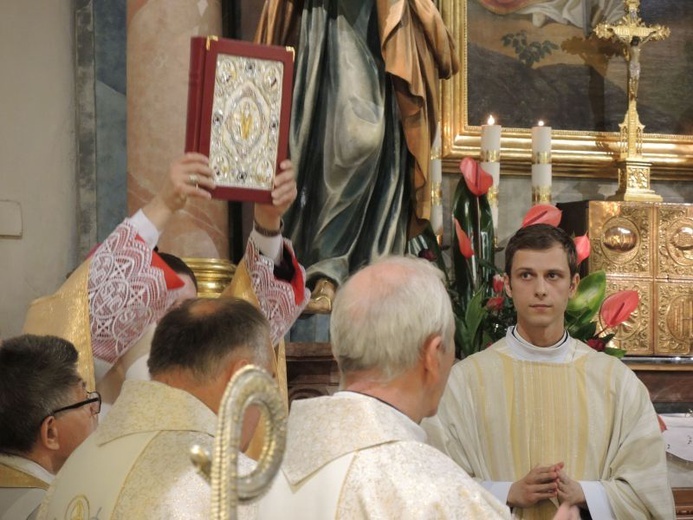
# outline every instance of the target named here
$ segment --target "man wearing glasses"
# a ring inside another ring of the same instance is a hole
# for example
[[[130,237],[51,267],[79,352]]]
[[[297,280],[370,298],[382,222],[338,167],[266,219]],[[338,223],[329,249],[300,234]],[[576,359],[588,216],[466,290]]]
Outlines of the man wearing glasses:
[[[54,336],[23,335],[6,340],[0,346],[0,446],[0,520],[33,519],[51,481],[68,457],[96,428],[102,400],[97,392],[88,392],[77,370],[78,353],[70,342]]]

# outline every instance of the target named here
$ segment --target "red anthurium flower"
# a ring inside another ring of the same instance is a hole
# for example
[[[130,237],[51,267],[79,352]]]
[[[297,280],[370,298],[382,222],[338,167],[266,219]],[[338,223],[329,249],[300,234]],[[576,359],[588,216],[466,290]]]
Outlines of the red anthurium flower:
[[[477,161],[466,156],[460,163],[460,170],[463,175],[464,180],[467,187],[475,196],[480,197],[487,193],[489,189],[493,184],[493,179],[491,175],[478,166]]]
[[[639,295],[637,291],[631,290],[620,291],[607,297],[602,304],[600,311],[600,318],[605,327],[610,328],[615,327],[626,321],[637,307],[639,303]]]
[[[457,237],[460,252],[464,257],[468,259],[474,256],[473,248],[470,240],[468,236],[461,227],[457,219],[454,219],[455,229]]]
[[[577,253],[577,263],[579,264],[587,258],[588,258],[591,252],[591,244],[589,239],[587,235],[574,237],[574,241]]]
[[[476,174],[476,170],[478,169],[478,165],[477,161],[469,157],[464,157],[460,162],[459,167],[460,171],[463,175],[463,177],[467,177],[468,175],[472,176]]]
[[[492,284],[493,292],[497,294],[501,293],[503,291],[504,285],[504,281],[502,276],[498,274],[497,274],[493,276]]]
[[[536,224],[548,224],[557,227],[561,221],[562,211],[550,204],[540,204],[532,207],[525,215],[521,227],[525,227]]]
[[[591,338],[586,341],[587,345],[588,345],[595,350],[599,352],[601,352],[605,350],[605,345],[604,341],[598,338]]]
[[[502,310],[504,303],[504,298],[501,296],[494,297],[490,297],[485,307],[490,311],[498,311]]]

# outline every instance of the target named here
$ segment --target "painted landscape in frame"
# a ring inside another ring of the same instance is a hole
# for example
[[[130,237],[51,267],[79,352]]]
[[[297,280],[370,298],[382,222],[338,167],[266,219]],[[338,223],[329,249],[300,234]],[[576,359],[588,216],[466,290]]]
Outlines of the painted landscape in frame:
[[[618,126],[626,110],[626,64],[618,45],[595,38],[592,28],[601,21],[617,22],[624,14],[622,0],[586,0],[580,3],[569,0],[510,1],[506,0],[443,0],[440,5],[443,16],[455,37],[462,62],[462,70],[451,82],[443,82],[442,112],[445,156],[452,158],[478,154],[480,126],[491,113],[503,126],[503,157],[520,171],[529,170],[529,128],[541,119],[554,128],[554,172],[567,175],[606,176],[613,174],[618,147]],[[638,104],[641,121],[645,125],[644,154],[653,164],[653,178],[693,179],[693,28],[693,0],[642,0],[641,15],[646,24],[664,24],[672,29],[668,40],[644,44],[641,53],[641,75]]]

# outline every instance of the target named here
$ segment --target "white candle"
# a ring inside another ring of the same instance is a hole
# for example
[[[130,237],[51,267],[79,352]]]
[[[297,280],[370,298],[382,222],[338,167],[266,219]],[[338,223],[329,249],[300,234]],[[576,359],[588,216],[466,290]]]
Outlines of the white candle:
[[[544,125],[543,121],[539,121],[537,125],[533,127],[531,131],[532,139],[532,187],[550,187],[552,183],[551,176],[551,127]]]
[[[481,126],[481,159],[480,166],[487,172],[492,175],[494,183],[493,184],[497,187],[499,183],[500,165],[500,151],[501,125],[497,125],[492,115],[488,119],[487,124]]]
[[[496,151],[500,151],[501,125],[495,124],[495,120],[492,115],[490,115],[486,124],[481,126],[481,150]]]

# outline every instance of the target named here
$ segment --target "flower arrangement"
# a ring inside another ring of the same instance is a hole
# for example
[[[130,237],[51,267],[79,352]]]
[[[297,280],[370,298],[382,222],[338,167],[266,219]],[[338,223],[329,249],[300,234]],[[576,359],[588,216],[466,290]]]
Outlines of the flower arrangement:
[[[508,327],[516,323],[516,314],[511,300],[505,295],[502,273],[494,265],[493,232],[490,210],[486,195],[492,183],[491,177],[473,159],[465,158],[460,165],[462,176],[456,191],[453,209],[455,233],[453,241],[453,279],[447,279],[456,319],[456,355],[462,358],[483,349],[504,336]],[[619,357],[625,354],[624,350],[608,346],[615,334],[613,330],[628,319],[640,302],[637,291],[620,291],[606,298],[606,274],[599,270],[582,279],[568,305],[565,315],[566,328],[571,336],[586,343],[596,350]],[[523,216],[522,227],[541,223],[558,226],[563,213],[553,205],[535,205]],[[589,257],[592,248],[587,235],[574,238],[579,264]]]

